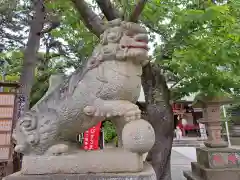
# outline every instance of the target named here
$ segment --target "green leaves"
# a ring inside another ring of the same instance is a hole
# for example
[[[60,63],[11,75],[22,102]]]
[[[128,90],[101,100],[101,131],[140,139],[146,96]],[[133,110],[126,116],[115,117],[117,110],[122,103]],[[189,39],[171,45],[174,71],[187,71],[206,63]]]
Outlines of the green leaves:
[[[229,1],[227,4],[215,6],[211,1],[181,0],[151,0],[145,7],[140,19],[141,23],[149,29],[150,35],[150,39],[154,45],[154,54],[155,62],[160,64],[165,70],[165,74],[171,74],[177,81],[180,79],[179,85],[176,90],[179,94],[183,95],[193,92],[202,91],[206,92],[229,91],[232,87],[236,95],[239,93],[240,71],[239,72],[240,60],[240,20],[240,4],[238,0]],[[50,74],[68,69],[77,68],[82,65],[84,60],[91,54],[94,47],[99,41],[85,26],[82,22],[78,12],[74,8],[70,0],[55,0],[53,1],[47,1],[47,8],[61,19],[61,26],[52,31],[49,37],[53,40],[50,54],[59,54],[59,56],[51,59],[47,70],[43,72],[36,70],[37,79],[32,92],[39,92],[32,96],[34,100],[38,98],[44,92],[47,86]],[[21,69],[22,51],[16,48],[15,44],[17,39],[15,37],[14,46],[9,46],[7,53],[2,56],[10,62],[8,73],[14,76],[18,76]],[[114,1],[114,3],[119,9],[125,10],[125,17],[128,16],[134,7],[135,1],[130,0]],[[98,8],[95,3],[91,5],[95,11],[99,12]],[[45,52],[40,56],[45,59]],[[18,41],[23,41],[20,37]],[[155,40],[160,38],[160,41]]]
[[[176,78],[181,80],[175,91],[179,91],[180,94],[185,95],[194,92],[202,91],[208,93],[216,93],[220,91],[230,92],[230,89],[240,88],[240,74],[238,70],[240,64],[239,51],[240,43],[239,39],[240,37],[239,29],[240,31],[239,14],[234,3],[218,6],[211,4],[202,4],[186,3],[182,1],[172,1],[170,2],[174,3],[170,5],[169,1],[163,1],[167,4],[172,16],[161,14],[162,17],[157,19],[153,27],[156,29],[161,28],[159,34],[163,37],[164,43],[160,48],[156,47],[155,56],[156,62],[168,67],[167,69],[174,73]],[[169,23],[162,24],[164,17],[169,18]],[[177,5],[179,2],[183,5],[181,7]],[[178,6],[178,8],[173,8],[173,6]],[[165,29],[161,27],[165,25]]]
[[[107,142],[111,142],[116,136],[117,138],[116,129],[111,121],[107,120],[106,122],[105,120],[103,125],[104,131],[104,140]]]

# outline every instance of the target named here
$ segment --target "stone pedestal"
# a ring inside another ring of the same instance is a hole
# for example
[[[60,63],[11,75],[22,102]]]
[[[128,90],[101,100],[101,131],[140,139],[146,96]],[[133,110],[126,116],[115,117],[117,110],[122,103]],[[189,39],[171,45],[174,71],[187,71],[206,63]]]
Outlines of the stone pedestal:
[[[120,148],[110,148],[108,149],[84,152],[86,151],[78,151],[75,153],[59,156],[24,156],[22,162],[22,166],[21,173],[26,175],[47,174],[56,174],[60,172],[64,174],[77,173],[102,173],[102,172],[106,173],[110,173],[114,172],[117,173],[128,172],[126,173],[133,172],[141,172],[143,169],[143,158],[141,154],[135,153],[130,152]]]
[[[3,180],[156,180],[156,176],[154,171],[150,164],[145,163],[143,169],[144,170],[140,172],[130,173],[89,173],[77,174],[79,173],[71,174],[64,174],[60,172],[56,174],[33,175],[25,175],[20,172],[18,172],[4,178]]]
[[[210,148],[204,147],[206,148],[197,148],[197,162],[193,162],[191,165],[192,167],[192,171],[188,172],[184,172],[184,176],[189,180],[240,180],[240,150],[233,149],[229,148]]]
[[[156,176],[154,171],[151,165],[144,163],[143,159],[143,155],[138,153],[133,153],[120,148],[111,148],[107,149],[94,151],[77,151],[74,153],[58,156],[24,156],[22,162],[22,168],[20,172],[11,175],[4,178],[6,180],[62,180],[89,180],[87,179],[96,180],[111,180],[122,180],[126,179],[139,180],[155,180]]]

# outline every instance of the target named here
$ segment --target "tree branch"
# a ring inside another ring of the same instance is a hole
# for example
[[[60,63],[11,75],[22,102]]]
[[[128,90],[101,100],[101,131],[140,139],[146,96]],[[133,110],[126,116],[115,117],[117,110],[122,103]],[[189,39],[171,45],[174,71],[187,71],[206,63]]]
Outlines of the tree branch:
[[[44,35],[45,33],[49,33],[53,30],[60,26],[60,24],[61,20],[59,15],[58,12],[54,11],[56,10],[48,9],[46,7],[46,12],[45,21],[46,21],[44,25],[46,24],[46,28],[45,26],[41,32],[41,35]]]
[[[113,6],[110,1],[111,0],[95,0],[102,12],[104,14],[108,21],[110,21],[120,17],[119,13]]]
[[[145,5],[147,2],[147,0],[139,0],[139,1],[136,6],[132,14],[130,15],[129,20],[131,22],[135,22],[139,19],[138,18],[143,10],[145,6]]]
[[[41,35],[46,34],[44,33],[49,33],[53,30],[60,26],[60,21],[54,21],[50,22],[48,27],[47,27],[41,31]]]
[[[84,0],[71,0],[75,6],[81,16],[81,18],[86,27],[93,33],[98,37],[100,37],[100,36],[104,30],[104,27],[102,19],[94,12]]]

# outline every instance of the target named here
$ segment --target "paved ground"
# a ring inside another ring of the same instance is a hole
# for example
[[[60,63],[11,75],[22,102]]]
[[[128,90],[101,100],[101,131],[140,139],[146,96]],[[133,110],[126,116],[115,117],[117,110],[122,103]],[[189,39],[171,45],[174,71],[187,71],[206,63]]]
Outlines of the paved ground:
[[[190,165],[192,160],[175,151],[173,151],[172,154],[171,166],[172,180],[186,180],[183,176],[183,171],[188,170],[192,169],[191,168]]]
[[[177,152],[188,158],[194,160],[192,161],[196,161],[196,148],[194,147],[173,147],[172,150]]]
[[[196,160],[196,148],[192,147],[173,147],[172,149],[171,164],[171,168],[172,180],[186,180],[183,175],[183,171],[187,170],[191,170],[191,162],[197,161]],[[147,152],[144,156],[144,159],[147,155]]]
[[[191,162],[195,161],[196,157],[195,148],[187,147],[183,147],[179,148],[173,148],[172,152],[171,163],[172,180],[186,180],[183,176],[183,171],[192,169],[191,168]]]

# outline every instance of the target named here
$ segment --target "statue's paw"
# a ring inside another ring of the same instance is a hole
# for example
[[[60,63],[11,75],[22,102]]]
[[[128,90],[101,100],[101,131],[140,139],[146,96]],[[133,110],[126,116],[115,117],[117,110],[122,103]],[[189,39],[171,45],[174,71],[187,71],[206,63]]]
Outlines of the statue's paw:
[[[124,114],[124,119],[125,117],[126,121],[132,121],[141,119],[141,112],[137,107],[136,109],[132,109],[128,111]]]
[[[56,156],[64,154],[68,152],[69,148],[69,146],[64,144],[56,144],[58,145],[54,145],[49,148],[46,152],[45,154],[48,155],[52,155]]]

